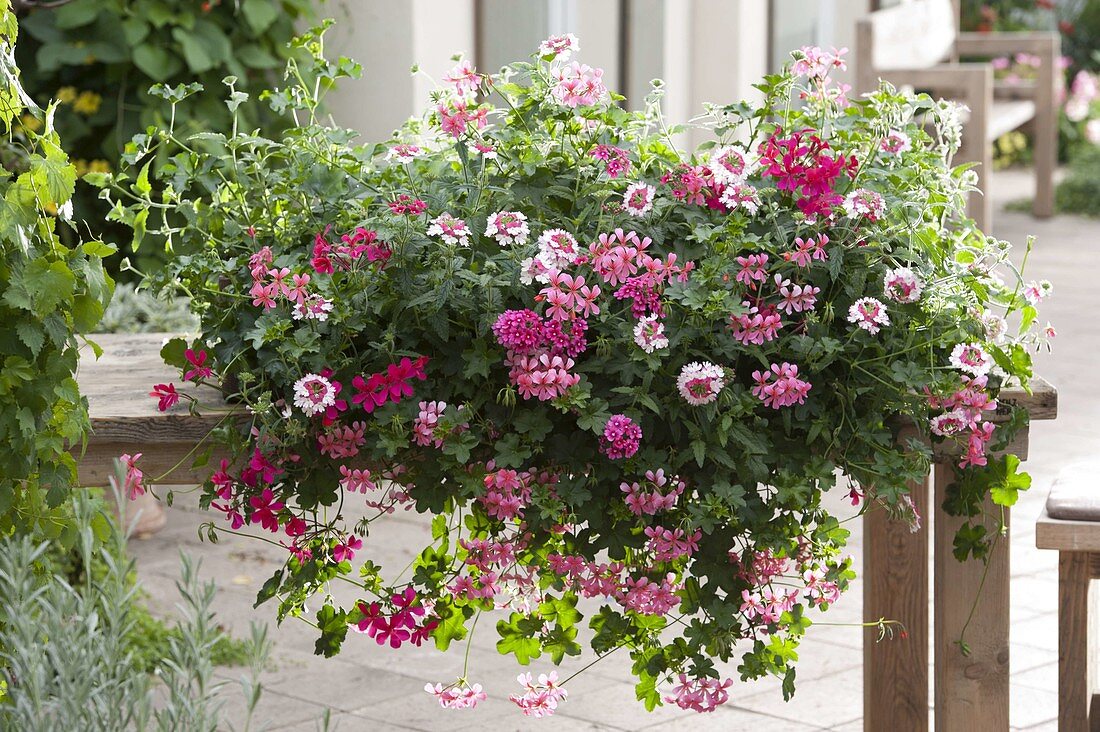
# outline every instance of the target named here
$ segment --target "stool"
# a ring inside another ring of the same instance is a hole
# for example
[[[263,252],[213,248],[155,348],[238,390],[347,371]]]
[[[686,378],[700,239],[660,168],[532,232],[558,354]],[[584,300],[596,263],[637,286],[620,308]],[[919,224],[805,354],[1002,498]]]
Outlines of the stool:
[[[1100,576],[1100,459],[1073,464],[1063,470],[1053,485],[1045,507],[1036,525],[1037,548],[1059,550],[1059,598],[1058,602],[1059,646],[1059,731],[1064,732],[1100,732],[1100,693],[1096,693],[1100,676],[1097,654],[1097,643],[1100,639],[1100,587],[1091,582]]]

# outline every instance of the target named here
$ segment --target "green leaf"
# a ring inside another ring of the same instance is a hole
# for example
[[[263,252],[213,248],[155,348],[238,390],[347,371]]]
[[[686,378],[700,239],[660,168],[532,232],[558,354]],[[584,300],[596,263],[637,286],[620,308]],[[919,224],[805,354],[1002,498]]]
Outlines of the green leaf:
[[[541,645],[538,637],[542,630],[543,622],[540,618],[531,618],[518,613],[512,613],[508,621],[500,620],[497,624],[497,631],[501,638],[496,645],[498,652],[503,655],[513,654],[521,665],[528,665],[532,659],[541,656]]]
[[[269,0],[244,0],[241,6],[242,13],[252,30],[257,36],[263,33],[278,18],[280,11],[278,4]]]
[[[464,624],[474,613],[473,607],[465,606],[460,607],[450,603],[436,603],[435,612],[440,621],[432,633],[437,648],[441,651],[447,651],[452,641],[462,641],[466,636],[468,631]]]
[[[187,362],[185,354],[186,350],[189,346],[186,340],[180,337],[176,337],[169,340],[160,350],[159,354],[164,363],[170,366],[182,369],[186,366]]]
[[[991,467],[995,476],[990,485],[990,495],[993,502],[998,505],[1009,507],[1017,502],[1020,491],[1029,489],[1033,480],[1028,473],[1019,473],[1020,460],[1017,456],[1009,454],[995,461]]]
[[[164,47],[152,42],[148,42],[138,45],[133,52],[133,62],[136,67],[150,78],[156,80],[166,80],[178,74],[183,66],[183,62]]]

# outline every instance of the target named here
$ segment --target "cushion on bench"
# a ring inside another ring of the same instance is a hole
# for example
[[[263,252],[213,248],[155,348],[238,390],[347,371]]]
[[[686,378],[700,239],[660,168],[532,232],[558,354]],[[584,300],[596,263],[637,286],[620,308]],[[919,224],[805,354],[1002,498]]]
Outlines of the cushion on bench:
[[[1046,504],[1047,513],[1050,518],[1062,520],[1087,521],[1100,521],[1100,458],[1074,463],[1063,469],[1054,483]]]

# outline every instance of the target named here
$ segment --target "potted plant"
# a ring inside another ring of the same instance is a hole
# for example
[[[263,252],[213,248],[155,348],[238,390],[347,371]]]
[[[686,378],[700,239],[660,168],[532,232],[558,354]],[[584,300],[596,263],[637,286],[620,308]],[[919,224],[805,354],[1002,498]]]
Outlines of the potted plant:
[[[353,134],[320,121],[319,98],[339,77],[357,71],[352,61],[325,61],[319,33],[298,42],[310,60],[290,62],[285,88],[264,95],[267,103],[298,121],[277,140],[243,132],[178,137],[170,128],[135,137],[125,158],[130,172],[99,179],[119,218],[166,237],[175,254],[149,285],[186,293],[202,322],[202,338],[164,349],[186,380],[215,384],[223,374],[237,376],[240,422],[227,421],[215,437],[237,457],[221,463],[205,486],[203,502],[229,522],[210,534],[254,525],[287,548],[287,562],[266,582],[257,599],[277,601],[279,618],[307,616],[318,629],[317,653],[336,654],[351,628],[391,647],[467,640],[483,614],[497,612],[498,649],[523,663],[582,654],[577,628],[586,621],[597,658],[627,648],[641,701],[707,711],[726,701],[730,684],[713,663],[739,655],[742,680],[776,674],[793,694],[795,648],[818,610],[828,609],[855,575],[843,550],[848,531],[821,505],[822,494],[834,489],[918,522],[905,485],[928,474],[929,441],[896,437],[903,421],[933,440],[957,443],[969,491],[955,506],[963,513],[1016,468],[993,456],[1021,420],[989,421],[1002,384],[1030,377],[1030,350],[1043,342],[1034,307],[1050,287],[1023,281],[1008,260],[1009,245],[977,232],[961,213],[973,176],[949,164],[961,136],[955,108],[885,86],[865,99],[849,101],[829,73],[844,64],[841,53],[803,48],[788,71],[762,80],[763,103],[710,106],[696,123],[713,131],[715,141],[685,152],[660,112],[660,85],[638,113],[620,109],[598,70],[577,61],[575,37],[551,37],[529,61],[486,76],[459,59],[426,111],[382,144],[357,145]],[[431,538],[406,573],[371,562],[372,530],[396,511],[432,513]],[[524,677],[513,699],[526,715],[550,715],[566,695],[554,674]],[[465,672],[457,682],[428,686],[444,707],[473,707],[487,693]],[[337,578],[357,586],[358,600],[341,606],[324,588]],[[179,399],[172,384],[154,390],[162,409]],[[917,113],[935,118],[932,135],[913,120]],[[246,101],[230,82],[230,109]],[[178,104],[188,89],[159,90]],[[1004,317],[1016,313],[1023,322],[1009,333]],[[169,159],[150,176],[153,155]],[[967,546],[978,557],[988,537]]]

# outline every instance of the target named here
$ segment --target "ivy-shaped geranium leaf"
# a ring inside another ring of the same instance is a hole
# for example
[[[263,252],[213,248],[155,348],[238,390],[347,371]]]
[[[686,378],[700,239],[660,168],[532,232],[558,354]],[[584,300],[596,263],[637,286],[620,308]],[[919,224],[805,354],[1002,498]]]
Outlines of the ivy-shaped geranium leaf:
[[[993,471],[994,476],[990,485],[990,497],[995,504],[1007,507],[1013,506],[1018,500],[1019,492],[1030,488],[1033,479],[1029,474],[1017,472],[1021,462],[1017,456],[1009,454],[997,459]]]
[[[459,606],[450,602],[440,602],[435,605],[435,614],[439,619],[439,623],[431,633],[437,648],[441,651],[446,651],[450,646],[451,642],[463,640],[467,634],[466,621],[474,614],[474,609],[468,606]]]
[[[327,657],[336,656],[347,634],[348,626],[348,616],[345,611],[336,609],[331,604],[325,604],[317,614],[317,627],[321,634],[315,643],[315,653]]]
[[[497,651],[503,655],[513,654],[520,664],[528,665],[532,659],[541,656],[541,644],[539,638],[544,622],[538,618],[529,617],[519,613],[512,613],[507,621],[503,620],[498,621],[496,628],[500,638],[496,645]]]

